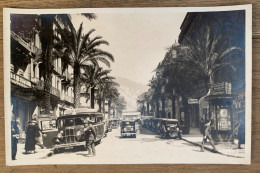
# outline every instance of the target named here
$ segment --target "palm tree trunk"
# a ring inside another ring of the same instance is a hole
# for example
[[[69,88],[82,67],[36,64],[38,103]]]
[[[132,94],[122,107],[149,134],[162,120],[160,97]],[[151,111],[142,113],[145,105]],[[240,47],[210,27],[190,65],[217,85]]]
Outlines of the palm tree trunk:
[[[98,100],[98,107],[99,107],[98,111],[101,112],[102,112],[102,99],[100,97]]]
[[[105,99],[103,95],[102,96],[102,112],[105,113]]]
[[[108,103],[108,119],[110,119],[110,115],[111,107],[111,100],[109,100]]]
[[[80,105],[80,70],[79,65],[76,65],[75,63],[74,68],[74,80],[73,84],[74,90],[74,108],[78,108]]]
[[[175,119],[176,118],[176,114],[175,116],[176,113],[175,106],[175,96],[176,95],[172,94],[172,118]]]
[[[164,118],[165,118],[165,100],[164,96],[161,97],[162,107],[162,113],[161,117]]]
[[[150,108],[149,105],[149,102],[147,102],[147,115],[149,116],[150,109],[149,111]]]
[[[190,117],[188,111],[188,98],[184,97],[182,97],[182,102],[184,110],[184,120],[185,122],[184,123],[187,128],[188,130],[190,126]]]
[[[156,103],[156,117],[159,118],[160,118],[159,111],[159,100],[157,98]]]
[[[43,100],[44,104],[43,103],[44,114],[50,114],[50,112],[52,109],[50,102],[52,101],[50,100],[51,94],[51,88],[52,70],[52,66],[51,62],[50,53],[52,51],[48,50],[51,48],[48,46],[47,46],[45,55],[42,56],[47,56],[43,59],[46,59],[45,64],[46,69],[44,71],[44,90],[45,92]]]
[[[91,99],[90,97],[91,101],[91,109],[94,109],[95,100],[94,96],[95,98],[94,93],[94,87],[95,89],[94,85],[92,88],[91,86]]]

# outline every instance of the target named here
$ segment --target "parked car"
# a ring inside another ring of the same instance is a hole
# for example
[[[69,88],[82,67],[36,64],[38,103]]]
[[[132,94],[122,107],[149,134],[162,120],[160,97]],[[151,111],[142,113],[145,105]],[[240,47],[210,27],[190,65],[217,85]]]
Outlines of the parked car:
[[[160,134],[162,138],[166,138],[168,139],[172,138],[177,139],[177,138],[182,139],[182,131],[178,126],[178,120],[176,119],[162,119],[161,124]]]
[[[56,137],[52,139],[55,144],[54,149],[55,153],[56,152],[62,149],[70,149],[74,147],[78,147],[81,146],[85,148],[86,148],[85,143],[85,133],[84,129],[88,126],[87,122],[89,121],[93,122],[93,126],[96,134],[96,141],[94,142],[100,142],[103,137],[105,137],[105,128],[104,115],[101,113],[93,109],[79,108],[81,109],[73,109],[65,111],[65,115],[57,118],[57,121],[56,121],[58,129],[58,133]]]
[[[136,138],[136,133],[135,120],[123,120],[121,123],[121,137],[129,136],[132,137]]]
[[[111,128],[113,129],[117,129],[119,125],[119,120],[115,119],[111,120]]]

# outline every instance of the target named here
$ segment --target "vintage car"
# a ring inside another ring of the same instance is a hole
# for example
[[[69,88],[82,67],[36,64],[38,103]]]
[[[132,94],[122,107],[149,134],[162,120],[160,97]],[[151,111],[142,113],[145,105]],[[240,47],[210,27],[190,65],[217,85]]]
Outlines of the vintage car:
[[[141,123],[143,127],[150,129],[152,128],[152,122],[153,116],[142,116],[141,119]]]
[[[177,139],[177,138],[182,139],[182,132],[178,126],[178,120],[176,119],[162,119],[161,122],[160,134],[162,138],[166,138],[168,139],[172,138]]]
[[[117,129],[119,125],[119,120],[115,119],[111,120],[111,128],[113,129]]]
[[[63,149],[70,149],[74,147],[81,147],[79,146],[86,148],[85,143],[85,133],[84,129],[88,126],[88,122],[92,122],[96,135],[96,141],[94,142],[100,142],[103,137],[105,137],[105,128],[104,115],[101,113],[93,109],[81,108],[77,109],[65,110],[64,116],[58,117],[56,122],[58,130],[58,134],[57,135],[53,140],[55,144],[54,149],[56,152]]]
[[[161,128],[162,126],[162,122],[163,118],[153,118],[151,121],[151,127],[152,125],[151,129],[153,132],[159,135],[160,133]]]
[[[49,115],[43,114],[38,117],[38,124],[39,128],[42,133],[42,142],[44,147],[48,148],[52,148],[54,144],[53,143],[53,138],[57,136],[58,132],[58,129],[56,127],[56,118],[54,117],[49,117]]]
[[[123,120],[121,123],[121,137],[125,137],[127,136],[136,138],[136,133],[135,120]]]

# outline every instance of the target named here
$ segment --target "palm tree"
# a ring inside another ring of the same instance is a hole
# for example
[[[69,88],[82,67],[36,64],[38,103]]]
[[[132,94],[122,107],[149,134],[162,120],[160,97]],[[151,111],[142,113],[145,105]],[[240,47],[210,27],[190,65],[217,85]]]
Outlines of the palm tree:
[[[97,94],[97,98],[99,105],[98,103],[99,107],[99,110],[105,112],[105,102],[107,94],[109,93],[111,88],[113,87],[115,88],[119,87],[119,84],[114,81],[115,78],[110,76],[106,76],[106,77],[101,78],[99,83],[97,85],[98,90]],[[109,99],[108,97],[107,99]]]
[[[113,112],[115,107],[116,106],[114,106],[118,99],[120,95],[119,90],[118,92],[118,87],[117,83],[116,85],[111,84],[113,85],[106,85],[106,87],[105,87],[103,95],[105,100],[108,100],[108,109],[109,117],[110,119],[110,114],[112,108],[113,110]]]
[[[54,50],[55,42],[54,44],[55,36],[53,30],[53,26],[55,19],[55,15],[43,15],[45,14],[38,16],[41,21],[41,28],[39,34],[40,39],[41,43],[41,51],[42,49],[41,55],[38,61],[42,61],[42,65],[43,69],[42,69],[44,81],[44,93],[43,104],[44,114],[49,114],[52,109],[50,102],[51,88],[51,84],[53,71],[53,67],[52,65],[54,60],[58,58],[59,57],[55,56]]]
[[[86,65],[88,66],[84,66],[83,71],[84,69],[84,73],[82,74],[83,78],[83,82],[85,83],[86,87],[86,93],[88,93],[90,88],[91,98],[90,96],[91,102],[91,108],[94,108],[95,94],[95,88],[98,84],[100,88],[102,88],[102,84],[106,82],[108,82],[108,80],[110,80],[115,79],[112,77],[107,75],[112,71],[110,70],[102,70],[104,69],[98,66],[92,65]]]
[[[234,64],[241,61],[244,55],[241,56],[241,52],[245,52],[240,47],[234,46],[229,46],[229,43],[226,37],[221,33],[217,33],[219,34],[214,33],[213,28],[208,25],[201,28],[199,34],[198,32],[199,37],[195,38],[188,36],[184,36],[184,44],[179,47],[179,58],[176,60],[183,64],[194,74],[200,76],[200,78],[204,80],[206,89],[209,95],[210,91],[210,85],[213,83],[214,75],[222,69],[228,66],[232,67],[234,70]]]
[[[138,96],[137,101],[138,110],[141,112],[141,115],[149,115],[150,111],[150,106],[152,94],[151,96],[151,90],[149,90],[147,91],[142,93]]]
[[[74,106],[76,109],[79,105],[80,98],[81,76],[81,69],[85,66],[90,65],[88,64],[98,65],[98,62],[102,62],[109,67],[110,65],[110,61],[114,61],[113,55],[99,48],[99,46],[104,45],[109,45],[108,41],[102,40],[102,36],[97,36],[91,39],[90,35],[95,31],[94,29],[90,30],[87,34],[83,35],[83,29],[82,22],[77,31],[75,29],[70,19],[70,15],[60,15],[58,19],[63,22],[56,22],[56,25],[61,36],[60,44],[63,49],[63,57],[68,60],[68,64],[72,66],[74,71],[73,75],[74,75],[73,79],[74,95]]]

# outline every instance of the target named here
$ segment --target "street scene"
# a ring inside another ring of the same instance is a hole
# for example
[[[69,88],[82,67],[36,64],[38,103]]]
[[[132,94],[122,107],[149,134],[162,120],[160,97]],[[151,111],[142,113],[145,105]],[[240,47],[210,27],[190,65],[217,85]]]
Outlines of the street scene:
[[[168,8],[164,13],[151,9],[132,11],[128,9],[124,12],[120,11],[112,13],[105,11],[53,14],[29,13],[10,13],[10,82],[10,108],[6,117],[10,122],[10,137],[5,138],[11,143],[7,147],[7,163],[11,165],[52,164],[91,164],[186,163],[212,163],[247,164],[250,148],[246,140],[246,126],[246,55],[245,10],[202,12],[175,12]]]
[[[176,162],[181,163],[186,163],[188,158],[186,157],[188,156],[196,158],[200,158],[200,162],[206,163],[210,162],[208,158],[214,159],[216,163],[224,162],[228,163],[237,162],[243,160],[244,151],[232,149],[234,151],[228,151],[232,145],[226,146],[225,147],[219,146],[218,147],[221,151],[225,152],[229,155],[227,156],[220,154],[213,153],[209,151],[205,152],[201,152],[199,147],[183,140],[167,139],[161,139],[160,136],[138,125],[137,130],[137,138],[121,138],[120,132],[120,128],[112,130],[106,138],[102,139],[102,142],[96,146],[96,151],[97,153],[95,157],[91,157],[88,155],[88,151],[80,150],[67,150],[61,153],[53,154],[50,149],[42,149],[38,146],[36,154],[24,155],[21,153],[17,155],[17,164],[22,164],[32,162],[36,159],[39,159],[39,162],[43,164],[54,162],[58,160],[63,160],[66,156],[65,164],[75,163],[75,161],[79,164],[90,164],[106,162],[111,164],[124,163],[134,163],[138,162],[143,163],[155,162],[168,163]],[[201,143],[201,136],[185,137],[190,140],[198,138]],[[22,151],[25,146],[20,145]],[[108,155],[110,159],[107,159]]]

